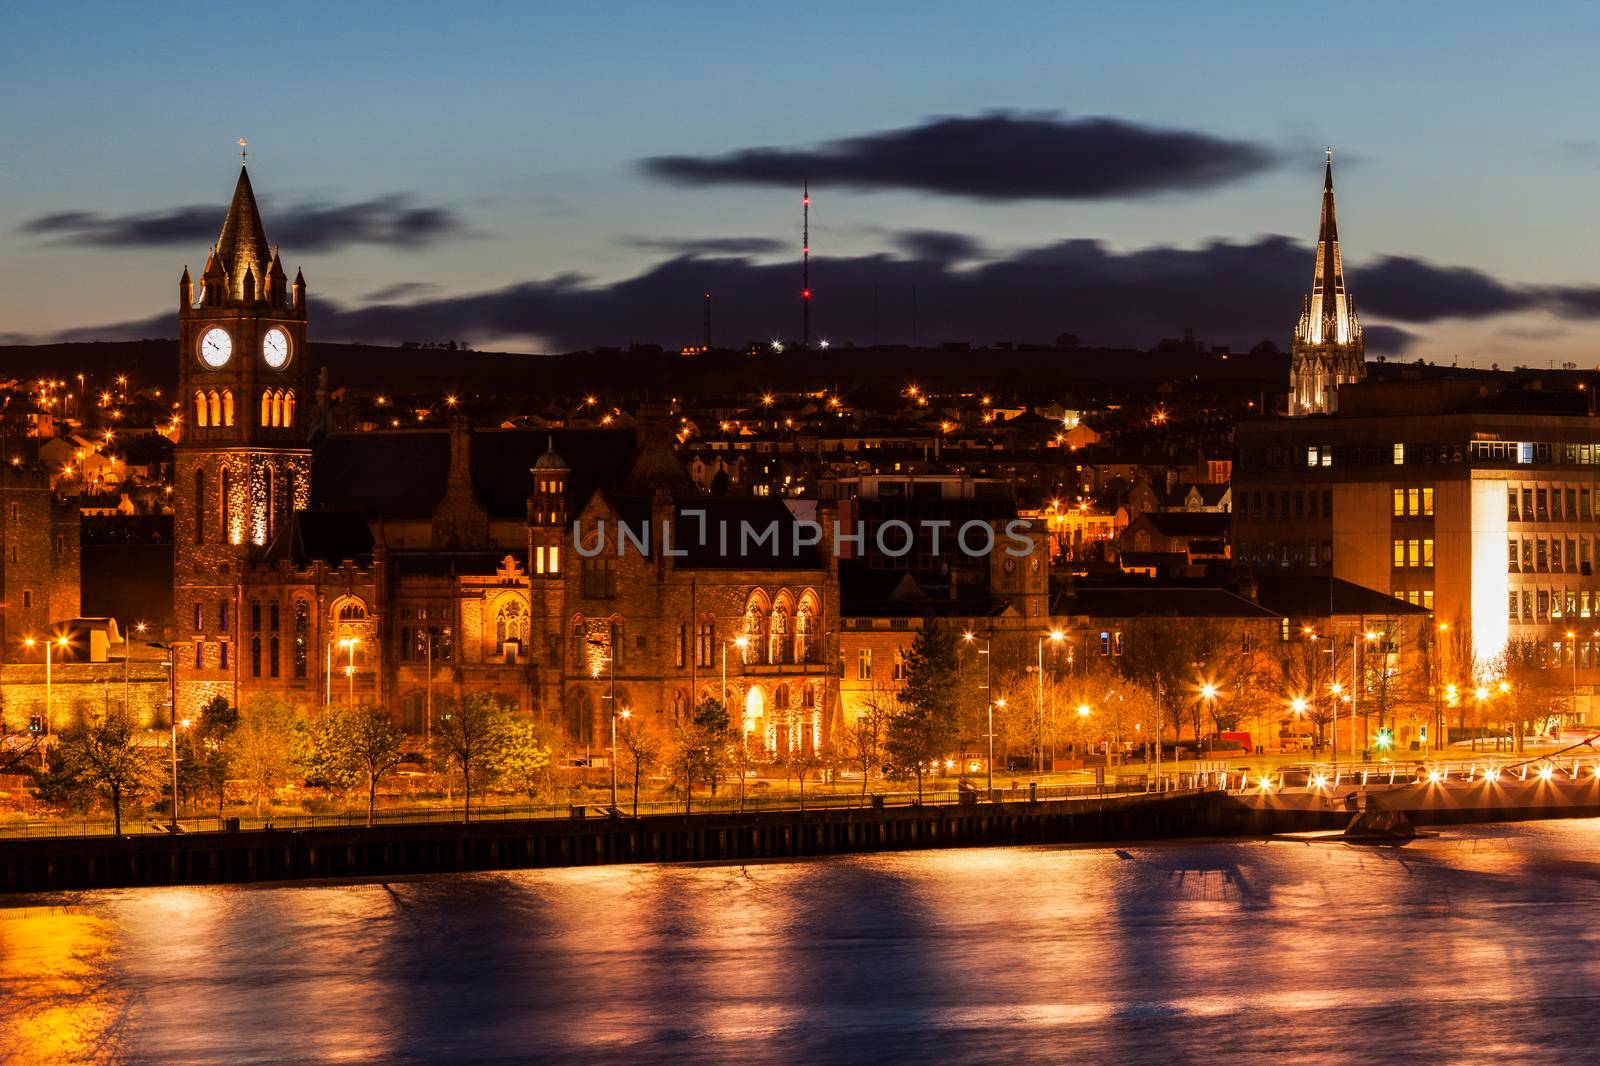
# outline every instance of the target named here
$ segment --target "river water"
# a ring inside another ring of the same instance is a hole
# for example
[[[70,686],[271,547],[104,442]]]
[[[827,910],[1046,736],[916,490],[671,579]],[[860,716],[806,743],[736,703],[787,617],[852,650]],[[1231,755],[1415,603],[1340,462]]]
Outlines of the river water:
[[[746,865],[638,866],[427,877],[386,882],[110,891],[7,898],[0,906],[0,1049],[11,1062],[715,1062],[1496,1063],[1593,1061],[1600,980],[1600,819],[1452,829],[1399,849],[1317,842],[1188,842],[1108,848],[999,848],[887,854]]]

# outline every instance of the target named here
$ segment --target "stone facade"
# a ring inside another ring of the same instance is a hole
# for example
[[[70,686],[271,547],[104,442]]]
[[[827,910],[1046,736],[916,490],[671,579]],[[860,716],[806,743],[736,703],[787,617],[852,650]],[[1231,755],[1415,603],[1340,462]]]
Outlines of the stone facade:
[[[0,650],[0,662],[24,660],[38,656],[25,650],[22,641],[31,636],[42,638],[52,632],[52,622],[76,617],[80,612],[80,519],[76,508],[59,501],[52,491],[48,472],[18,465],[0,466]]]

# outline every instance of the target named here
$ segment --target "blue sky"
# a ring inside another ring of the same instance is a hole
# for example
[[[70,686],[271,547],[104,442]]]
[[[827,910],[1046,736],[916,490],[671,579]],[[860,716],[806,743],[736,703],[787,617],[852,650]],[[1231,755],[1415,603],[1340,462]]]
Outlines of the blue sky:
[[[789,258],[800,237],[796,195],[768,185],[667,183],[640,170],[640,160],[660,156],[716,157],[761,145],[799,147],[1000,109],[1089,117],[1261,146],[1275,162],[1222,184],[1110,198],[988,200],[911,188],[817,187],[813,223],[820,321],[830,294],[826,258],[895,255],[894,234],[927,229],[969,236],[993,259],[1060,240],[1098,241],[1110,255],[1282,234],[1304,243],[1314,237],[1323,144],[1335,145],[1345,259],[1358,306],[1390,309],[1363,281],[1362,265],[1388,256],[1479,272],[1503,288],[1588,287],[1596,276],[1590,189],[1600,175],[1600,134],[1591,129],[1600,8],[1551,3],[1520,11],[1504,5],[1088,4],[679,4],[275,5],[230,23],[226,7],[12,3],[0,55],[0,334],[31,337],[139,321],[171,310],[176,274],[203,261],[206,243],[102,246],[28,228],[37,218],[75,211],[122,218],[215,203],[218,225],[236,174],[235,137],[251,139],[251,172],[273,237],[274,210],[395,198],[450,214],[449,231],[415,244],[356,241],[305,252],[284,244],[285,263],[304,267],[315,293],[349,311],[391,285],[428,283],[414,298],[441,301],[577,274],[562,292],[623,282],[658,267],[666,253],[639,240],[771,237]],[[1593,361],[1597,320],[1514,299],[1505,313],[1471,318],[1425,310],[1400,319],[1406,356],[1489,362]],[[493,341],[533,348],[567,342],[530,324],[476,324],[469,304],[425,320]],[[1216,339],[1248,343],[1281,319],[1275,340],[1286,347],[1297,300]],[[1105,337],[1146,344],[1187,324],[1154,301],[1147,338]],[[1002,329],[975,314],[971,329]]]

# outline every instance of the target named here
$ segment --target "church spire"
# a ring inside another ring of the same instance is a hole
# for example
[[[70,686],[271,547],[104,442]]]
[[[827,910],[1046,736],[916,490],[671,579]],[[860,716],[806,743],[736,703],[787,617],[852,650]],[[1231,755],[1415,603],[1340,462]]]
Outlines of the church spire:
[[[1290,410],[1293,415],[1327,413],[1337,410],[1337,387],[1365,379],[1364,347],[1361,326],[1345,282],[1338,233],[1332,167],[1332,148],[1326,150],[1324,183],[1313,282],[1309,295],[1305,298],[1294,336],[1290,389]]]
[[[1308,315],[1302,320],[1303,340],[1311,344],[1351,344],[1359,330],[1346,289],[1339,243],[1332,169],[1332,150],[1329,146],[1326,150],[1324,182],[1314,276]]]
[[[270,253],[247,169],[241,164],[241,171],[216,249],[216,254],[232,279],[244,278],[247,268],[255,278],[263,278]]]

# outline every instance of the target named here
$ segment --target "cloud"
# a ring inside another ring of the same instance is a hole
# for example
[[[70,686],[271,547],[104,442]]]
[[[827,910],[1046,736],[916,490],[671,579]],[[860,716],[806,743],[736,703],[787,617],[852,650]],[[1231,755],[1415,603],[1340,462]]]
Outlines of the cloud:
[[[449,208],[418,204],[402,193],[342,204],[310,201],[263,210],[271,239],[299,253],[336,250],[353,245],[367,244],[397,248],[420,248],[467,235],[465,223]],[[190,245],[202,248],[217,239],[225,213],[215,205],[189,205],[155,212],[112,215],[89,211],[60,212],[35,217],[18,227],[21,233],[55,239],[56,243],[107,248],[134,248]]]
[[[893,244],[911,257],[931,260],[937,262],[955,262],[975,259],[984,255],[983,245],[969,235],[948,231],[923,229],[898,232],[892,235]]]
[[[861,344],[910,342],[933,344],[948,340],[1051,343],[1061,333],[1076,333],[1084,344],[1142,348],[1191,328],[1201,341],[1244,349],[1269,338],[1285,350],[1312,274],[1312,249],[1285,236],[1267,235],[1248,241],[1217,240],[1192,248],[1160,246],[1118,251],[1097,240],[1071,239],[966,260],[976,242],[951,233],[930,240],[926,233],[895,238],[902,253],[812,258],[812,336]],[[316,339],[386,343],[456,339],[552,352],[637,342],[675,345],[700,338],[704,292],[714,294],[714,339],[727,347],[800,333],[795,264],[731,256],[680,256],[664,259],[632,277],[606,282],[571,273],[469,294],[424,294],[362,307],[320,303],[313,289],[312,330]],[[1392,256],[1347,267],[1350,283],[1362,311],[1370,355],[1416,350],[1426,336],[1422,326],[1448,319],[1485,319],[1508,312],[1529,310],[1600,318],[1600,289],[1520,287],[1477,271],[1412,257]],[[175,326],[170,313],[146,320],[72,334],[60,340],[172,336]]]
[[[775,253],[783,250],[789,245],[774,238],[754,236],[699,238],[671,238],[625,237],[618,240],[622,246],[642,250],[678,255],[755,255]]]
[[[365,295],[360,298],[362,303],[389,303],[432,295],[441,289],[437,283],[410,281],[388,285]]]
[[[1140,197],[1171,191],[1204,189],[1249,177],[1275,165],[1278,154],[1264,146],[1193,131],[1146,126],[1106,117],[1067,118],[1058,113],[994,111],[974,116],[933,117],[920,124],[828,141],[809,148],[753,147],[717,156],[662,156],[644,160],[640,165],[646,175],[683,185],[736,184],[799,186],[801,181],[869,190],[904,189],[996,201],[1041,199],[1082,200]]]

